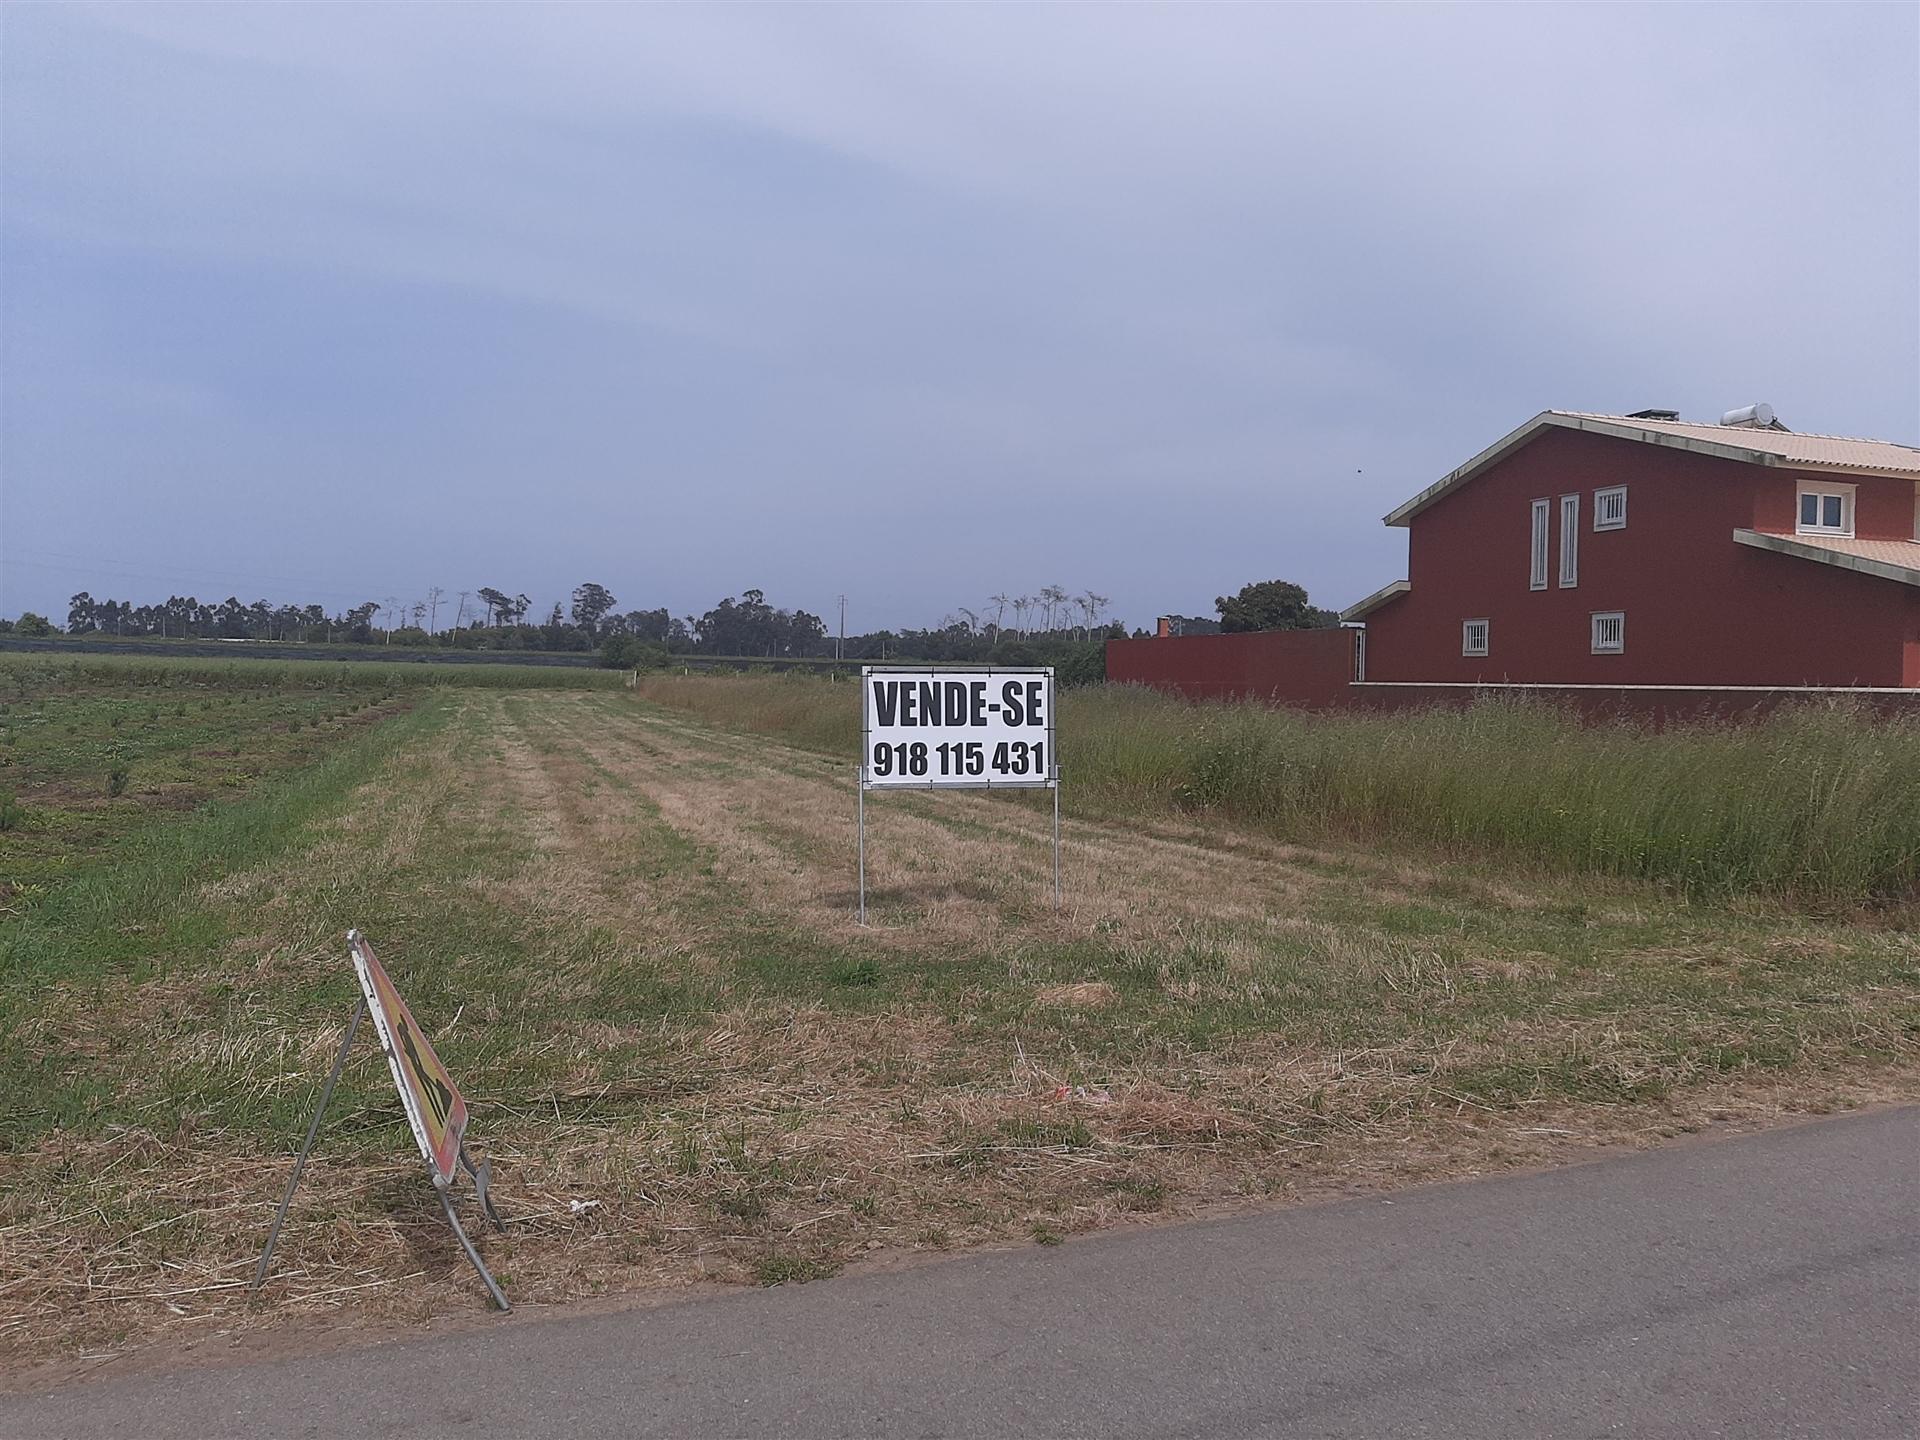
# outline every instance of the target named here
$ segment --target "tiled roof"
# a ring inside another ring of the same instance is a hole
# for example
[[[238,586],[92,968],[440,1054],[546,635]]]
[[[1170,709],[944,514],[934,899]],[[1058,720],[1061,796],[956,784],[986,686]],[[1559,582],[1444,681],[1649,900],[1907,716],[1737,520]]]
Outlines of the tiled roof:
[[[1580,430],[1648,444],[1671,446],[1738,462],[1842,473],[1920,476],[1920,447],[1883,441],[1565,411],[1544,411],[1388,514],[1384,523],[1398,526],[1550,428]]]
[[[1576,420],[1588,420],[1707,442],[1772,456],[1789,465],[1920,475],[1920,448],[1888,441],[1728,426],[1708,423],[1644,419],[1577,412],[1552,411],[1546,413]]]
[[[1779,535],[1737,528],[1732,535],[1736,542],[1758,548],[1838,566],[1920,587],[1920,542],[1905,540],[1884,540],[1818,535]]]

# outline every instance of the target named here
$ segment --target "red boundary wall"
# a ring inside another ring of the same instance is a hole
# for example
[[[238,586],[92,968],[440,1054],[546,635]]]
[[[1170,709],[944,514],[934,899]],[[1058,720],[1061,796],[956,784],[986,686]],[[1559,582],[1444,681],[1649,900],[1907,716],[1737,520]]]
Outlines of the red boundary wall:
[[[1312,709],[1346,707],[1355,669],[1356,630],[1343,628],[1108,640],[1106,650],[1106,676],[1111,683],[1134,683],[1171,691],[1190,699],[1251,700]]]
[[[1920,716],[1920,689],[1849,687],[1751,687],[1613,686],[1572,684],[1355,682],[1361,630],[1339,629],[1110,640],[1106,648],[1107,681],[1139,684],[1198,700],[1248,700],[1310,710],[1394,710],[1464,706],[1489,695],[1519,695],[1570,707],[1592,719],[1633,718],[1661,720],[1719,716],[1731,718],[1764,713],[1788,702],[1844,697],[1886,714]]]

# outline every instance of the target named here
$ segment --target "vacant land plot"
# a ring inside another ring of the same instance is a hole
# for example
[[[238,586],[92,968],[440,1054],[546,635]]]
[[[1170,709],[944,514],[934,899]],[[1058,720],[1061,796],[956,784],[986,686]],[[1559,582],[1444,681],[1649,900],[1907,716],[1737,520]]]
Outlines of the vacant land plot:
[[[1542,702],[1490,700],[1468,708],[1382,714],[1314,715],[1252,703],[1192,705],[1136,686],[1067,690],[1061,697],[1061,749],[1069,769],[1068,808],[1099,817],[1201,816],[1292,838],[1410,842],[1442,855],[1503,856],[1530,868],[1641,878],[1689,895],[1770,895],[1830,909],[1920,899],[1920,717],[1889,718],[1841,700],[1787,708],[1757,723],[1593,724]],[[709,680],[651,675],[640,686],[643,696],[725,726],[771,734],[857,761],[860,709],[851,683],[830,684],[795,676]]]
[[[1920,946],[1891,912],[1822,919],[1771,902],[1691,903],[1637,881],[1553,878],[1330,843],[1307,845],[1174,808],[1069,820],[1064,910],[1048,906],[1048,814],[1019,796],[893,795],[870,805],[873,926],[854,926],[851,760],[719,728],[630,694],[438,689],[232,804],[184,818],[95,883],[58,885],[0,931],[11,1061],[0,1129],[0,1348],[71,1351],[343,1309],[411,1318],[480,1304],[410,1148],[383,1066],[368,1043],[348,1071],[262,1300],[249,1305],[243,1286],[355,993],[341,935],[365,928],[472,1098],[476,1147],[493,1157],[509,1233],[481,1241],[508,1292],[525,1302],[721,1279],[767,1283],[811,1278],[865,1255],[1058,1237],[1123,1219],[1521,1164],[1706,1122],[1920,1093]]]

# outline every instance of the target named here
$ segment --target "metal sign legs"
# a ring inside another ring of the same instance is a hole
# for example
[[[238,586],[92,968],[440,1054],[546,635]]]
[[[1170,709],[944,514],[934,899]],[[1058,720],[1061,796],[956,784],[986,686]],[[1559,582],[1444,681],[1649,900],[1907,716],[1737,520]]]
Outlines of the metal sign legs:
[[[867,837],[865,814],[866,777],[864,767],[856,767],[856,798],[858,870],[858,894],[857,923],[864,927],[867,923]],[[1060,773],[1056,766],[1049,787],[1052,793],[1052,904],[1057,911],[1062,904],[1060,789]]]
[[[356,1007],[342,1044],[326,1080],[300,1152],[273,1221],[266,1244],[250,1288],[256,1291],[264,1280],[285,1219],[316,1138],[321,1121],[341,1073],[360,1024],[368,1011],[363,997]]]
[[[319,1128],[368,1007],[363,996],[356,1007],[341,1046],[324,1085],[297,1160],[271,1226],[267,1241],[249,1289],[257,1290],[266,1277],[283,1225],[317,1136]],[[457,1218],[448,1188],[435,1184],[435,1191],[448,1221],[467,1256],[482,1279],[493,1302],[503,1313],[512,1309]],[[506,1229],[490,1195],[491,1161],[475,1166],[463,1144],[460,1153],[461,1164],[473,1178],[483,1213],[498,1230]]]
[[[502,1312],[510,1312],[511,1306],[483,1262],[478,1252],[461,1225],[453,1207],[449,1188],[436,1185],[435,1190],[447,1219],[468,1258],[482,1279],[494,1304]],[[461,1162],[475,1178],[484,1214],[499,1229],[504,1230],[504,1224],[493,1207],[487,1187],[491,1163],[476,1171],[463,1146],[461,1153]]]

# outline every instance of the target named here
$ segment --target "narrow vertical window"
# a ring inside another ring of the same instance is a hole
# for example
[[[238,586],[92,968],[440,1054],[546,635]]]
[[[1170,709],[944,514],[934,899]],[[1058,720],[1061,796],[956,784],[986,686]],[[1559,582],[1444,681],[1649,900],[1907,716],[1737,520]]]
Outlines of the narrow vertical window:
[[[1545,498],[1532,501],[1531,520],[1531,549],[1530,588],[1536,590],[1547,589],[1550,514],[1551,502]]]
[[[1560,498],[1560,549],[1558,583],[1561,588],[1571,588],[1577,585],[1578,572],[1577,555],[1579,528],[1580,496],[1574,493]]]

